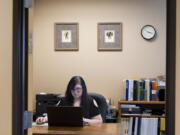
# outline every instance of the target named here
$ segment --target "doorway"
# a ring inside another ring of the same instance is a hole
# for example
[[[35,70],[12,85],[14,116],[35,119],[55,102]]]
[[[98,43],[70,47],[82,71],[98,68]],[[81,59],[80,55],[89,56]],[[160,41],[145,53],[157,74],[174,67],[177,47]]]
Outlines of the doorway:
[[[27,103],[26,105],[27,97],[27,71],[28,73],[27,64],[27,39],[27,30],[26,28],[28,20],[27,13],[28,15],[28,10],[23,8],[23,2],[21,1],[14,0],[14,21],[13,26],[14,24],[13,39],[13,47],[14,45],[13,52],[13,105],[13,111],[14,109],[13,116],[14,120],[13,121],[13,131],[14,135],[19,134],[23,134],[24,130],[22,129],[23,121],[23,113],[26,109]],[[167,134],[172,135],[174,135],[175,129],[174,131],[175,123],[175,51],[176,23],[176,1],[174,0],[173,1],[167,0],[167,38],[166,47],[167,45],[166,54],[166,76],[167,80],[166,103],[166,112],[167,120],[166,118],[167,128]],[[21,113],[17,112],[21,109]]]

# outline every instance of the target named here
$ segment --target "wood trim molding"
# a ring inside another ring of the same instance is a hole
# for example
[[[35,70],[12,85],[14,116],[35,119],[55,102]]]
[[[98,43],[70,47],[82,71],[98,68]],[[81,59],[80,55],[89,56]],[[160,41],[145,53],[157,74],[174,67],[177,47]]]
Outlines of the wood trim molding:
[[[166,125],[166,135],[175,135],[175,81],[176,73],[175,75],[176,63],[176,0],[167,0],[167,29],[166,34],[167,32],[166,47],[166,77],[167,81],[166,88]]]

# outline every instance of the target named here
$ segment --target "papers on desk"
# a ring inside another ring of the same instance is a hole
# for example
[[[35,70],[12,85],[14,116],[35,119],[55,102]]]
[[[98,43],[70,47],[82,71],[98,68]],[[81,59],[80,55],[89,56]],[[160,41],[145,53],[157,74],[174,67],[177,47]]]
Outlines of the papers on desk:
[[[32,126],[48,126],[48,123],[40,124],[36,124],[38,123],[34,122],[33,121]]]

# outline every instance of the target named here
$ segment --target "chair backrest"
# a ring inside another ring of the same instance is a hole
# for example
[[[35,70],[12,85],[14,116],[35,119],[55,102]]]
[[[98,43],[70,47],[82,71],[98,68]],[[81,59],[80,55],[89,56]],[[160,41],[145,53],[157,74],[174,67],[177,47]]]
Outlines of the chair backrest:
[[[106,122],[106,118],[107,108],[108,108],[107,103],[105,97],[99,94],[95,93],[88,93],[88,95],[92,97],[94,100],[95,98],[95,100],[97,103],[100,110],[101,115],[104,123]]]

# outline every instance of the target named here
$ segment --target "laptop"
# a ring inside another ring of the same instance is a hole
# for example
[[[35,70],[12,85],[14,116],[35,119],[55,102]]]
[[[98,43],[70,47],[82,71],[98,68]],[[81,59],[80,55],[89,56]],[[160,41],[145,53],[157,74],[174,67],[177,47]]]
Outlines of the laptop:
[[[48,125],[51,126],[83,126],[82,109],[81,107],[72,107],[68,106],[58,107],[52,106],[48,106],[47,109],[48,121]]]

